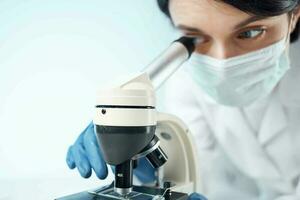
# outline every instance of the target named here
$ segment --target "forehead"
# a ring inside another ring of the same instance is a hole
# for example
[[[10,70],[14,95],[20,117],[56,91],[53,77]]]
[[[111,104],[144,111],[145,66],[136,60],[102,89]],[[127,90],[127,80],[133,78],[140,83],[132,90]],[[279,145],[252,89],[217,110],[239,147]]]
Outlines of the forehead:
[[[251,15],[240,10],[232,6],[221,1],[211,0],[171,0],[169,7],[171,16],[173,21],[176,26],[181,24],[193,27],[198,27],[207,25],[212,26],[232,28],[236,25],[236,23],[244,20],[250,17]]]

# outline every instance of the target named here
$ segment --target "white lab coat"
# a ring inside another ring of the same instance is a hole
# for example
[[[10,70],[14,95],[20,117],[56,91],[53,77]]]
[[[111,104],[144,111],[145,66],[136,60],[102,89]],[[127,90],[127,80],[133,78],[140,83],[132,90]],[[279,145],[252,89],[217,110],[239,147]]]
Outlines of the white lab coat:
[[[236,108],[223,106],[218,104],[204,93],[184,70],[179,70],[166,84],[164,101],[165,111],[177,115],[187,124],[195,138],[199,156],[201,180],[203,187],[203,193],[211,200],[300,200],[300,57],[300,41],[291,46],[291,68],[270,95],[244,108]]]

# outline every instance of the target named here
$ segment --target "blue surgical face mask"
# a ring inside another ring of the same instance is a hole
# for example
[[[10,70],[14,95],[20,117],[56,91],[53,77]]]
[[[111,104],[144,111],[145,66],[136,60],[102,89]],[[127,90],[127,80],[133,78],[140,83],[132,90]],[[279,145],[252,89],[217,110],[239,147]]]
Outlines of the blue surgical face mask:
[[[268,95],[274,88],[279,81],[290,67],[289,57],[287,52],[286,43],[286,38],[269,46],[262,49],[242,55],[226,59],[218,59],[204,55],[193,53],[187,65],[187,69],[194,80],[202,89],[204,91],[217,102],[224,105],[240,107],[248,105],[257,100]]]

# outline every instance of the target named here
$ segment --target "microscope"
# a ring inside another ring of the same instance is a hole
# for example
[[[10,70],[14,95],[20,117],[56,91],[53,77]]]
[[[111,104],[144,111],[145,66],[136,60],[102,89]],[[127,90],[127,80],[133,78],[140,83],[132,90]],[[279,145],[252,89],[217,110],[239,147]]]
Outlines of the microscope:
[[[198,165],[196,151],[190,131],[186,125],[177,117],[173,115],[157,112],[155,105],[155,92],[184,62],[188,60],[195,48],[195,39],[186,37],[182,37],[173,42],[167,49],[144,69],[139,73],[124,79],[106,89],[100,90],[97,95],[97,100],[95,108],[94,124],[94,128],[103,157],[106,163],[115,167],[115,179],[110,185],[89,191],[82,192],[57,199],[58,200],[92,200],[127,199],[137,200],[141,199],[148,200],[186,200],[191,192],[200,192],[201,186],[199,182]],[[153,167],[157,169],[157,180],[151,185],[139,185],[133,184],[133,170],[138,164],[139,159],[145,157]]]

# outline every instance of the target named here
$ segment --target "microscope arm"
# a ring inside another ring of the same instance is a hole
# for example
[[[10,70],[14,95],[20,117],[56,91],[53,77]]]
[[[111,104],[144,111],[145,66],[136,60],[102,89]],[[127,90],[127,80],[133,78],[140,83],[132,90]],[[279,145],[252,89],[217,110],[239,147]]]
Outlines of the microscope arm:
[[[183,121],[177,117],[173,115],[165,113],[157,112],[157,126],[155,134],[157,135],[160,140],[160,146],[168,156],[168,160],[163,166],[161,170],[163,174],[158,174],[160,175],[159,179],[164,182],[169,181],[175,185],[171,185],[171,190],[185,193],[200,192],[203,190],[200,181],[198,157],[196,147],[194,143],[193,137],[189,129]]]

